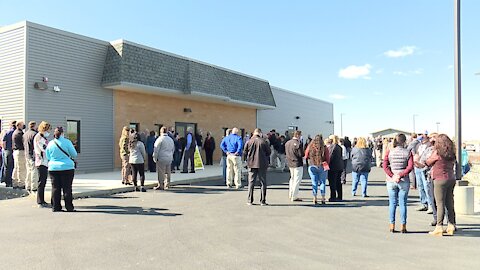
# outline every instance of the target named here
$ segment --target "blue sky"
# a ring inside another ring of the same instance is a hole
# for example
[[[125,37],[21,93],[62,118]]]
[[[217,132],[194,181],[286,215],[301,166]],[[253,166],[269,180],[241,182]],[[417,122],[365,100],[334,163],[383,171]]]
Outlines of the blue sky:
[[[332,102],[334,106],[335,133],[340,134],[340,114],[343,113],[343,135],[358,136],[386,128],[396,128],[407,131],[412,131],[414,113],[417,131],[436,131],[438,122],[439,131],[454,135],[453,0],[404,0],[400,1],[368,0],[308,1],[181,1],[20,1],[0,0],[0,26],[26,20],[108,41],[121,38],[242,72],[268,80],[270,84]],[[462,0],[463,140],[480,139],[479,115],[480,97],[480,76],[473,75],[480,70],[480,19],[480,0]]]

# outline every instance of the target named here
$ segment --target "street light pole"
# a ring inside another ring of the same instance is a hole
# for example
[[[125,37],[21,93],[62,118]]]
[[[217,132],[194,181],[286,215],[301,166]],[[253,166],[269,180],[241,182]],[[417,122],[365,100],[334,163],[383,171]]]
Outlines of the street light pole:
[[[341,126],[340,137],[343,137],[343,117],[344,113],[341,113],[340,116],[341,117],[340,122]]]
[[[461,163],[462,144],[461,119],[461,50],[460,27],[460,0],[454,0],[454,32],[455,36],[454,49],[455,52],[454,57],[455,59],[454,63],[455,87],[455,117],[456,121],[455,130],[455,135],[457,147],[456,156],[457,161],[456,168],[456,179],[460,180],[462,176]]]
[[[413,114],[413,118],[412,116],[413,120],[413,133],[416,133],[415,122],[415,117],[419,115],[416,114]]]

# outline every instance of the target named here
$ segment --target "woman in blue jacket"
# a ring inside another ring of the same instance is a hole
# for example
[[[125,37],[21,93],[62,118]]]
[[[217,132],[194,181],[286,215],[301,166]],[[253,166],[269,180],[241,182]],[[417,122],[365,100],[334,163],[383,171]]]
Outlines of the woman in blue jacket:
[[[52,184],[52,212],[58,212],[63,211],[61,203],[61,193],[63,190],[63,194],[65,203],[65,207],[68,212],[74,212],[72,186],[75,168],[74,160],[77,156],[77,153],[71,141],[64,137],[64,131],[62,127],[57,127],[54,132],[54,140],[50,141],[46,150],[46,156],[48,160],[48,169]]]

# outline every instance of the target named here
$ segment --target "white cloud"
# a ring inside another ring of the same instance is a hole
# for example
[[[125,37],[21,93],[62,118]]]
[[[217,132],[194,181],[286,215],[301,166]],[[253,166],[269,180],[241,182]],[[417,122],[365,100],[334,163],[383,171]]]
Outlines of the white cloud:
[[[405,46],[397,50],[391,50],[384,52],[384,55],[391,58],[396,58],[403,57],[414,54],[414,53],[417,49],[417,47],[413,46]]]
[[[342,99],[346,99],[347,97],[347,96],[339,94],[331,94],[329,97],[333,99],[342,100]]]
[[[367,79],[371,79],[371,77],[369,76],[372,66],[368,64],[366,64],[362,66],[351,65],[343,69],[340,69],[338,75],[340,78],[351,79],[356,79],[360,78]]]
[[[418,68],[414,70],[404,71],[394,71],[393,73],[394,75],[403,76],[419,75],[423,74],[423,70],[422,68]]]

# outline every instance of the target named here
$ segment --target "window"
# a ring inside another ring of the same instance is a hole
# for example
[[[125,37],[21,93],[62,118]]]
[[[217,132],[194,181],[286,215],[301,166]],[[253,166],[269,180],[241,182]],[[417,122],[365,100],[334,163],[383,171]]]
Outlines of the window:
[[[129,127],[131,131],[132,129],[137,132],[139,132],[139,123],[131,123],[130,122]]]
[[[160,129],[165,125],[161,124],[155,124],[155,125],[157,128],[156,133],[157,131],[157,135],[160,135]]]
[[[80,154],[80,121],[76,120],[67,120],[67,125],[66,138],[67,138],[72,141],[73,144],[78,154],[79,152]]]

